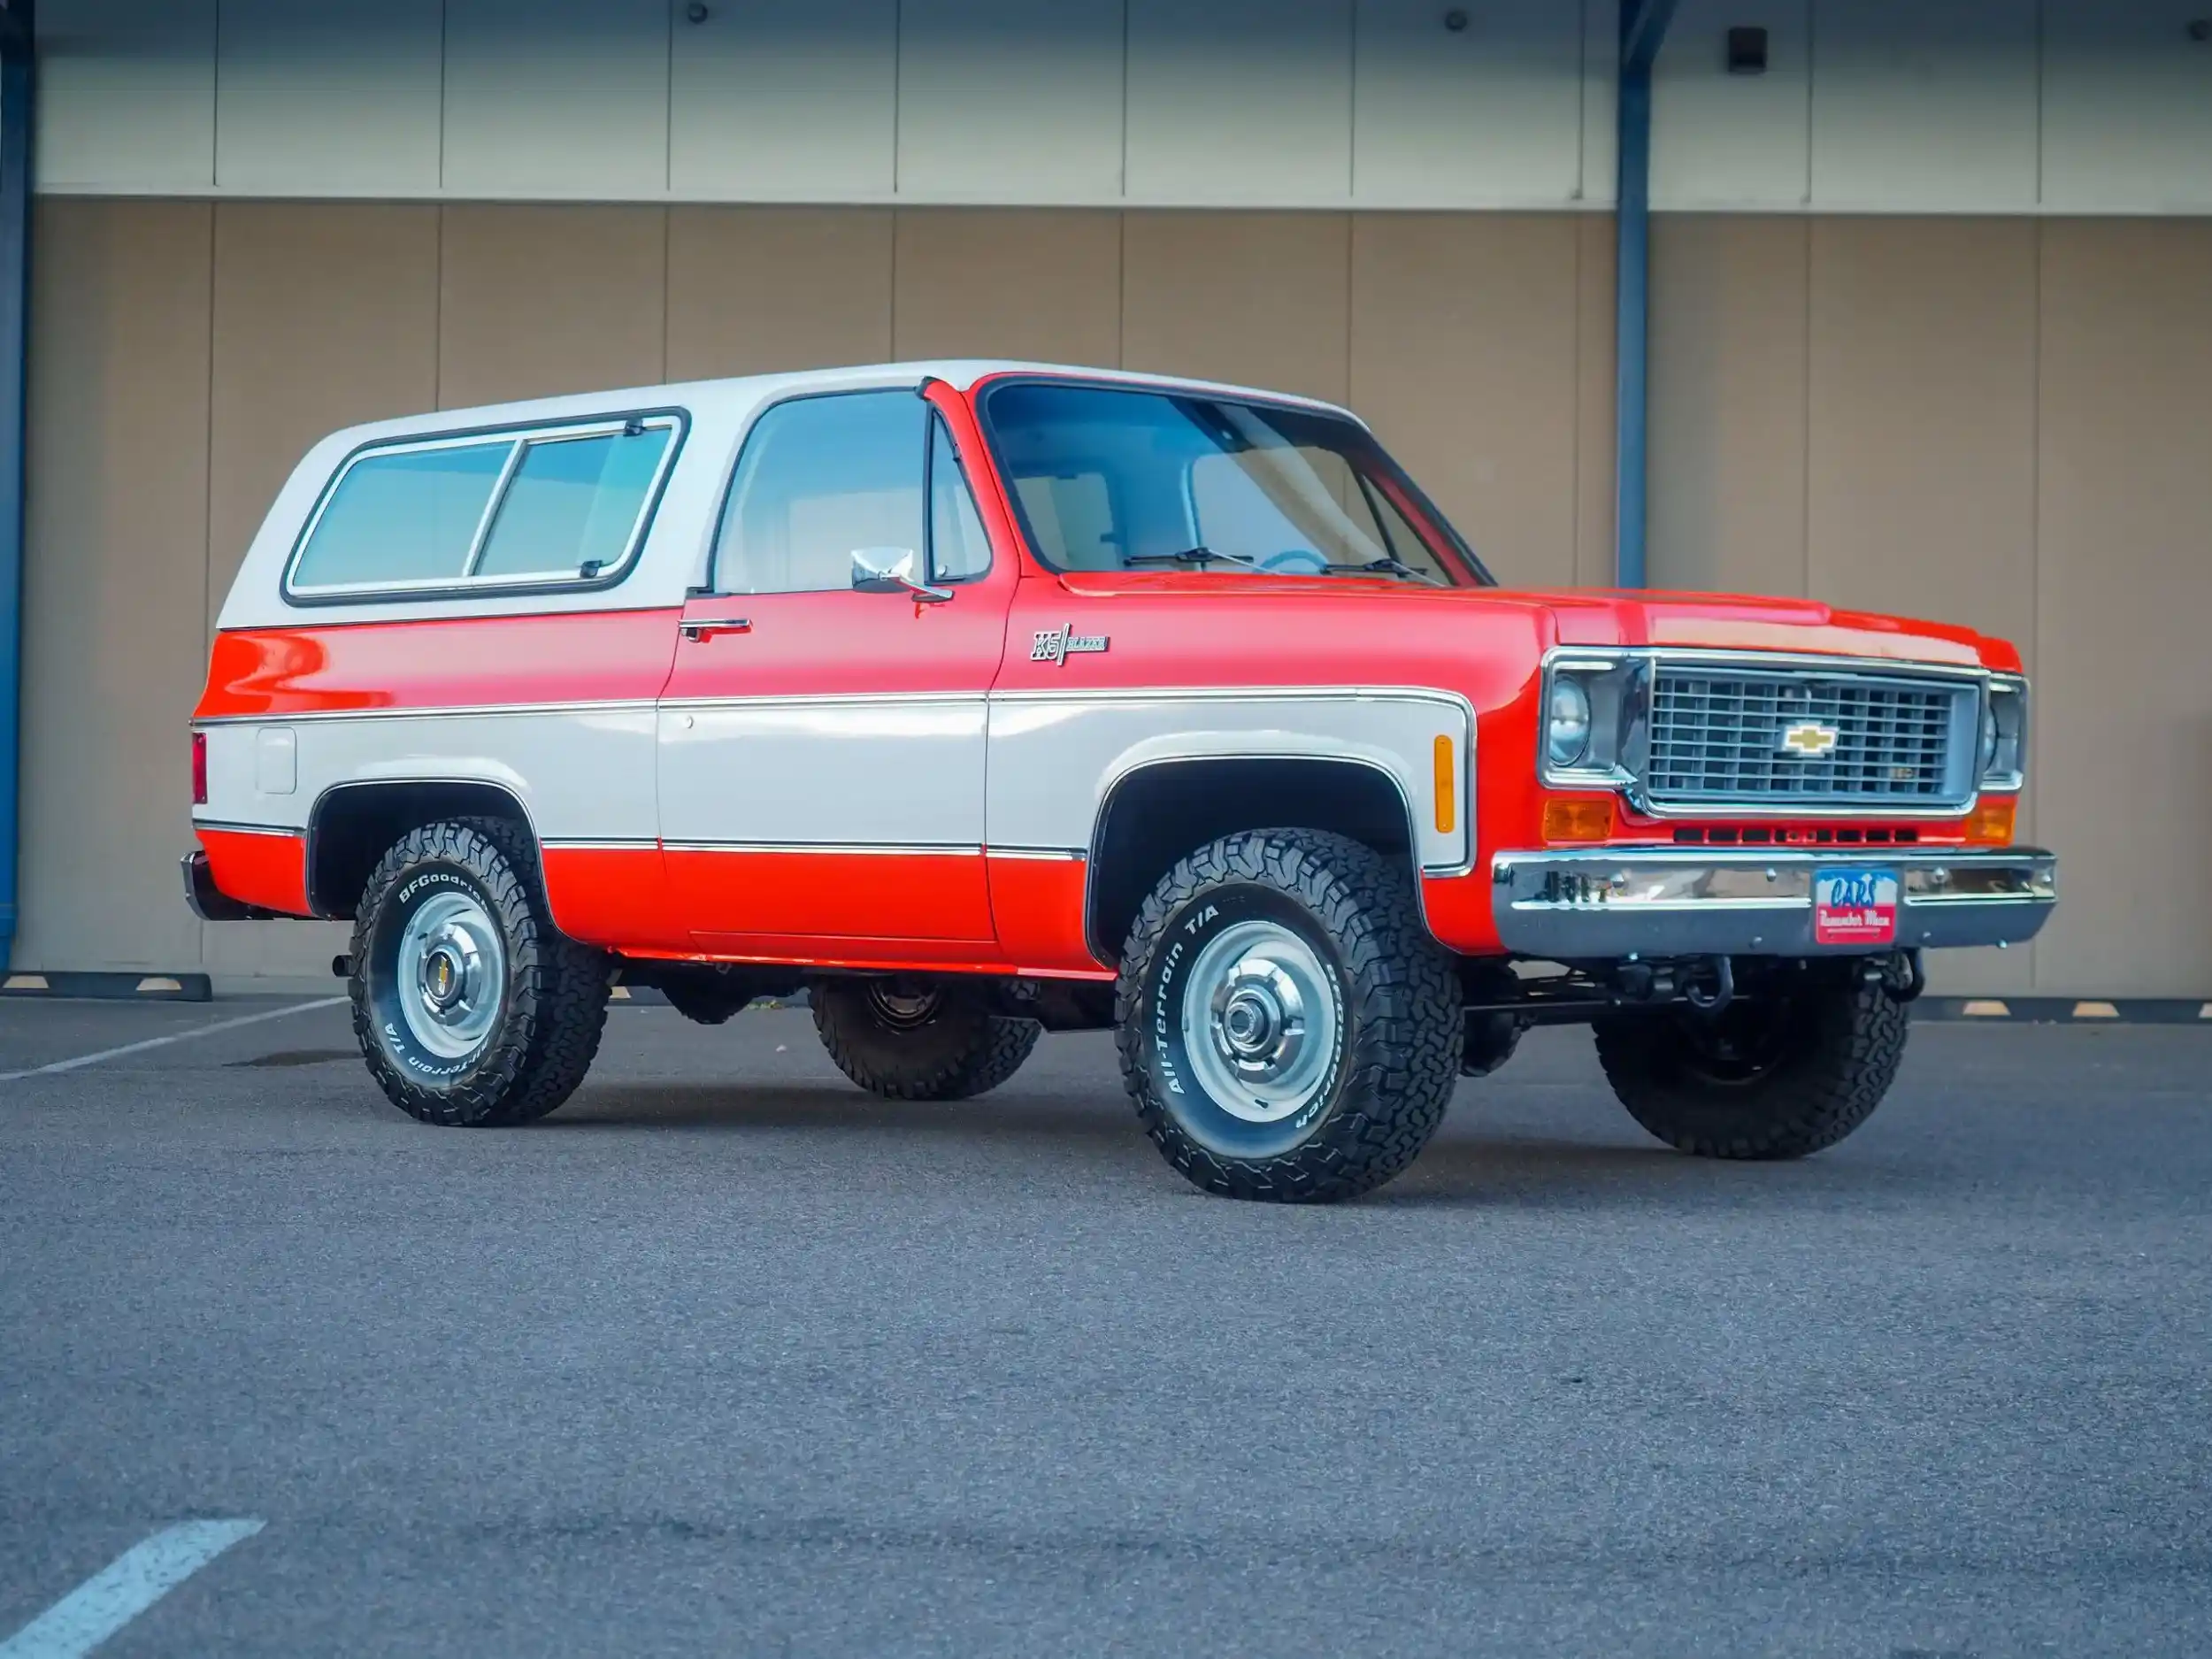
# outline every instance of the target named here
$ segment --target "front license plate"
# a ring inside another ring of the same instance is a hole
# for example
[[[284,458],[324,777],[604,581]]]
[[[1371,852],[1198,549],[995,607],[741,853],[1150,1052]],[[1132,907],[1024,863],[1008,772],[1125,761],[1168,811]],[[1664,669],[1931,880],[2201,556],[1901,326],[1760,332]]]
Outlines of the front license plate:
[[[1814,942],[1822,945],[1883,945],[1895,941],[1901,884],[1895,872],[1875,869],[1832,869],[1820,871],[1816,877],[1814,898]]]

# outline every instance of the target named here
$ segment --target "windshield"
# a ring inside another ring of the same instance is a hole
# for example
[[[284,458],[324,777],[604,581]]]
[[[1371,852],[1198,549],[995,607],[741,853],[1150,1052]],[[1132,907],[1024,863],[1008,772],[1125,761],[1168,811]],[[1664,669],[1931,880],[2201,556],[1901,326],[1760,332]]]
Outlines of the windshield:
[[[1186,569],[1211,572],[1256,570],[1286,577],[1358,575],[1449,587],[1489,582],[1487,574],[1434,509],[1361,426],[1321,411],[1183,394],[1018,380],[988,388],[982,403],[984,420],[1039,558],[1053,570]]]

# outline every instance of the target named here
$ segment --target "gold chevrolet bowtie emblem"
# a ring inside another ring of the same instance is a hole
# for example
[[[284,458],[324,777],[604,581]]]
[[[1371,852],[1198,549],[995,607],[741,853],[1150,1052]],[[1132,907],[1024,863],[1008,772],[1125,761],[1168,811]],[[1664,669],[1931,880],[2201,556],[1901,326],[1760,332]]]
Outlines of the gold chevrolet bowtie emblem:
[[[1804,758],[1821,758],[1832,754],[1839,744],[1839,732],[1836,726],[1809,720],[1793,724],[1783,730],[1779,741],[1781,751]]]

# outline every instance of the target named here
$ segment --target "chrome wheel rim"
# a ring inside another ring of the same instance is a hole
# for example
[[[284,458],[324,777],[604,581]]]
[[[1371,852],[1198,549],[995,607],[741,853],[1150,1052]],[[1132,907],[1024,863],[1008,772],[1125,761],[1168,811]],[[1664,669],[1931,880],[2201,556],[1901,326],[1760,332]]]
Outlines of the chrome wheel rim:
[[[1300,1114],[1323,1095],[1332,1079],[1338,1044],[1339,1011],[1334,980],[1313,948],[1287,926],[1256,919],[1232,926],[1206,943],[1184,982],[1180,1021],[1184,1049],[1197,1081],[1219,1109],[1247,1124],[1273,1125]]]
[[[484,906],[472,895],[448,891],[428,899],[410,917],[401,938],[395,964],[397,999],[410,1033],[425,1049],[443,1059],[462,1059],[483,1045],[498,1020],[505,988],[504,949],[499,927]]]

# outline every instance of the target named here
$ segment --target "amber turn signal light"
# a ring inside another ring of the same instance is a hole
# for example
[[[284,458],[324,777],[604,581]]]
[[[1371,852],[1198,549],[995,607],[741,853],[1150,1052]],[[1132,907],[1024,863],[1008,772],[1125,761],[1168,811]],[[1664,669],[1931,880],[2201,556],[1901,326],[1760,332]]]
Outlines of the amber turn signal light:
[[[2002,846],[2010,844],[2014,840],[2017,803],[2016,797],[2008,795],[1985,799],[1979,803],[1965,825],[1965,839],[1970,843]]]
[[[1546,801],[1542,819],[1543,836],[1547,842],[1594,842],[1607,840],[1612,831],[1612,803],[1609,798],[1563,797]]]
[[[1451,834],[1456,827],[1456,772],[1455,745],[1450,736],[1438,735],[1433,743],[1434,819],[1437,831],[1443,834]]]

